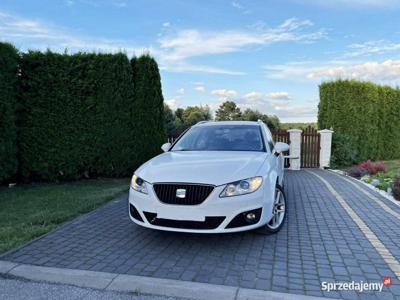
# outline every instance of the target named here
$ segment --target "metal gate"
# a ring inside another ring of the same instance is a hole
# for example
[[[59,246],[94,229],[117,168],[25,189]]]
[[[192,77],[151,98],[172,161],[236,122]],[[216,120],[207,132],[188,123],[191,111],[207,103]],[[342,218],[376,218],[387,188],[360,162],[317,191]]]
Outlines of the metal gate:
[[[278,129],[276,130],[272,130],[271,132],[273,136],[274,142],[283,142],[289,144],[290,144],[289,136],[289,132],[288,132],[285,130]],[[287,168],[290,166],[290,159],[286,158],[284,162],[284,167]],[[287,151],[282,154],[286,155],[289,155],[289,151]]]
[[[302,131],[301,138],[301,168],[319,168],[320,146],[320,135],[315,128],[309,127]]]

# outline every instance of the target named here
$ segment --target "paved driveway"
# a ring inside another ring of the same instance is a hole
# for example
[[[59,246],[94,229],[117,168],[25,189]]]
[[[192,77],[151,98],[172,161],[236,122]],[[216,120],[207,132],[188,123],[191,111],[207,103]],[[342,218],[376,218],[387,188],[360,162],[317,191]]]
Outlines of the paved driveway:
[[[400,255],[400,208],[394,204],[359,184],[360,190],[338,175],[323,170],[304,170],[286,172],[286,191],[288,199],[288,216],[286,224],[277,235],[263,236],[251,232],[234,234],[206,235],[160,232],[142,228],[130,222],[127,215],[127,201],[125,196],[89,214],[81,217],[24,247],[7,254],[0,259],[21,263],[129,274],[228,285],[290,293],[352,299],[400,299],[400,284],[394,272],[399,265]],[[351,281],[380,282],[383,276],[391,276],[393,283],[390,287],[383,287],[383,292],[321,291],[321,282],[347,282]],[[372,194],[374,199],[365,194],[362,190]],[[328,185],[334,188],[333,193]]]

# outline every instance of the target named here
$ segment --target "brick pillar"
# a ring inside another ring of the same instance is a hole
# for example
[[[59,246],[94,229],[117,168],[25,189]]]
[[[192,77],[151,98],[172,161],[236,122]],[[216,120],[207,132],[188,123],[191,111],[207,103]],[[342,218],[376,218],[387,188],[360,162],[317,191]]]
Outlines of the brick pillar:
[[[290,148],[289,152],[290,162],[290,169],[293,170],[300,170],[301,162],[301,136],[302,130],[298,129],[289,129],[288,132],[289,132]]]
[[[328,168],[330,165],[331,149],[332,139],[332,135],[334,131],[327,129],[322,129],[324,130],[319,130],[318,133],[320,133],[320,168]]]

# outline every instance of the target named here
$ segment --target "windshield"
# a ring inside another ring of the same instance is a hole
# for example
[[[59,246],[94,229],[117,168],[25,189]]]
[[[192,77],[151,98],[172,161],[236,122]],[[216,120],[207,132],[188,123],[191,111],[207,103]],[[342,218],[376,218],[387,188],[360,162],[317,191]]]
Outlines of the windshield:
[[[178,140],[171,150],[174,151],[264,151],[264,147],[260,127],[257,125],[213,125],[209,126],[197,126],[193,127]]]

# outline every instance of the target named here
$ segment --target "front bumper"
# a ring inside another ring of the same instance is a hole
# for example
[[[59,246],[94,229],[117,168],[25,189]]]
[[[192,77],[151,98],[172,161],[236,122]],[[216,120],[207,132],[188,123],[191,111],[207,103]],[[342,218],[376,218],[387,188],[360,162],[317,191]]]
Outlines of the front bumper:
[[[153,189],[152,185],[147,183],[148,190],[148,194],[144,194],[136,191],[130,188],[129,197],[129,215],[132,221],[139,225],[149,228],[161,230],[183,232],[210,233],[236,232],[254,229],[262,226],[268,222],[272,216],[271,210],[273,199],[267,196],[263,187],[251,194],[222,198],[218,197],[225,186],[216,186],[212,192],[205,201],[197,205],[185,205],[165,204],[158,199]],[[256,216],[253,222],[246,221],[243,213],[252,211]]]

